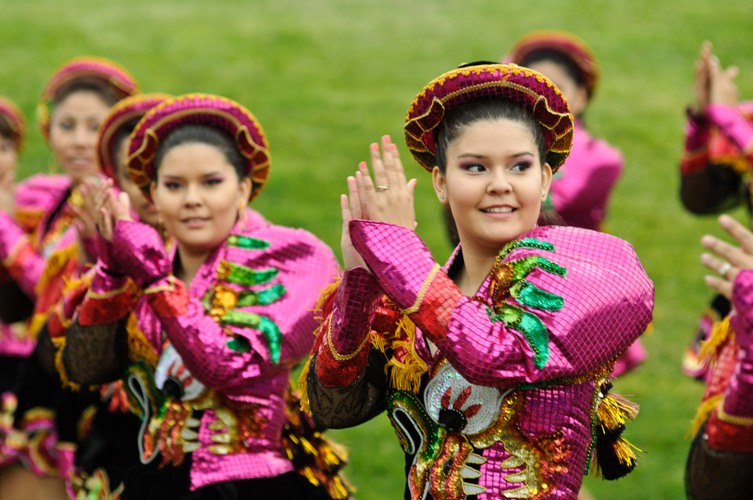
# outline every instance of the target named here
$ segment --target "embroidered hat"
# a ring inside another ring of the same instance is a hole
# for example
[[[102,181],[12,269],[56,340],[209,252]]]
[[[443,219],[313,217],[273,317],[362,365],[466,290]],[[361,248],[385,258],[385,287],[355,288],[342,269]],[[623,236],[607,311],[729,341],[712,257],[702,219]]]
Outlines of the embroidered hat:
[[[505,59],[505,62],[526,66],[534,56],[543,51],[551,51],[561,55],[571,62],[579,74],[589,96],[593,94],[599,79],[599,67],[594,55],[584,41],[575,35],[570,33],[557,31],[537,31],[524,36],[516,43],[511,52]]]
[[[21,151],[25,139],[26,131],[25,121],[23,115],[18,107],[11,101],[0,96],[0,120],[6,122],[11,132],[11,139],[14,143],[14,146],[17,153]]]
[[[50,117],[52,112],[51,107],[58,93],[69,84],[80,79],[92,79],[103,83],[111,89],[118,100],[134,94],[138,91],[138,86],[132,75],[122,67],[110,60],[98,57],[80,57],[68,61],[55,71],[42,92],[37,108],[37,116],[40,129],[45,138],[49,138]]]
[[[534,118],[542,127],[547,147],[546,160],[555,172],[568,156],[572,141],[573,121],[567,102],[557,87],[547,78],[538,72],[513,64],[479,63],[454,69],[430,81],[413,101],[408,110],[404,130],[407,145],[417,162],[430,172],[436,164],[436,130],[448,110],[476,99],[495,96],[520,103],[532,111]]]
[[[149,186],[154,179],[155,170],[154,161],[158,148],[171,132],[182,125],[197,124],[215,127],[225,131],[233,138],[234,142],[245,161],[245,170],[252,183],[251,201],[258,195],[266,183],[270,167],[270,157],[267,140],[260,123],[247,109],[232,100],[214,95],[196,93],[168,99],[148,112],[141,120],[132,134],[129,143],[127,165],[130,176],[147,196],[151,198]]]
[[[97,153],[98,161],[103,173],[117,182],[117,169],[115,155],[116,142],[121,135],[122,128],[130,124],[134,127],[139,120],[152,108],[168,99],[168,94],[137,94],[125,98],[114,105],[100,127],[97,142]]]

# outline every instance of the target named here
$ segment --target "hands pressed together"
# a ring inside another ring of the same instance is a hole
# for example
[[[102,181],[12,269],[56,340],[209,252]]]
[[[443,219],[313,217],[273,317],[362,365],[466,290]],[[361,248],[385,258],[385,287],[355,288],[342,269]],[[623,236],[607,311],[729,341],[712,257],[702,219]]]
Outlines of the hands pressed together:
[[[713,47],[710,41],[705,41],[702,46],[700,54],[695,67],[695,73],[694,90],[696,102],[695,112],[702,115],[709,104],[717,104],[734,105],[738,102],[739,96],[738,89],[734,81],[738,74],[738,68],[734,66],[723,68],[719,60],[713,53]]]
[[[397,147],[387,135],[381,138],[381,154],[379,144],[373,143],[370,148],[371,174],[367,162],[361,162],[355,175],[347,177],[348,194],[341,195],[341,210],[343,222],[341,244],[345,268],[366,267],[361,257],[351,243],[349,229],[349,222],[354,219],[363,219],[394,224],[411,229],[416,227],[414,204],[414,191],[417,179],[406,180],[404,171]]]
[[[722,215],[719,219],[719,223],[723,229],[735,239],[739,246],[728,243],[716,237],[709,235],[702,236],[701,244],[712,253],[702,253],[701,262],[716,275],[706,275],[705,280],[707,285],[729,299],[732,297],[733,284],[736,277],[741,270],[753,269],[753,233],[746,227],[728,215]]]

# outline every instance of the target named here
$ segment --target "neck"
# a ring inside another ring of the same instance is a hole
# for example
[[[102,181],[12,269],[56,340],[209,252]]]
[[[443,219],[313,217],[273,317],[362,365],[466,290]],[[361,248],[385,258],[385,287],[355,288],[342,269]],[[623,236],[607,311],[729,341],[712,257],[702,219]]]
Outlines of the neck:
[[[470,245],[464,245],[461,237],[461,249],[463,256],[464,267],[455,279],[457,285],[465,296],[474,296],[490,271],[495,261],[498,251],[492,252],[476,248]]]
[[[195,252],[178,245],[177,252],[177,256],[179,265],[175,270],[175,276],[180,278],[188,287],[198,271],[209,255],[209,252]]]

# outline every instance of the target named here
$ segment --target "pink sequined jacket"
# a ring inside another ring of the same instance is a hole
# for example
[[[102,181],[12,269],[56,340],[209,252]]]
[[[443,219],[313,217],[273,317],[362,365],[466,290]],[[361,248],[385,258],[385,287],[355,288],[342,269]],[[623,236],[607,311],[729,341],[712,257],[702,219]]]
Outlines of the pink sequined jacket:
[[[605,381],[616,358],[642,333],[652,316],[653,288],[631,246],[613,236],[573,227],[538,227],[503,248],[494,267],[474,297],[464,296],[449,277],[462,259],[459,248],[444,270],[434,260],[415,232],[389,224],[360,220],[349,223],[352,241],[372,272],[357,268],[347,271],[337,291],[324,304],[325,317],[307,373],[308,403],[314,417],[330,427],[347,427],[361,422],[386,409],[406,455],[406,498],[557,498],[575,498],[594,454],[596,421]]]
[[[16,211],[14,215],[0,211],[0,262],[2,262],[2,275],[16,283],[19,291],[33,301],[37,296],[37,287],[44,270],[46,258],[53,247],[68,228],[71,219],[62,205],[69,196],[71,184],[67,176],[58,175],[38,174],[27,179],[17,186],[15,196]],[[28,357],[35,346],[26,327],[0,324],[0,355]],[[18,297],[1,297],[5,301],[18,301]]]
[[[96,371],[113,371],[90,346],[95,336],[103,338],[101,328],[118,320],[119,333],[127,337],[127,374],[124,379],[128,387],[132,410],[144,416],[144,426],[138,443],[144,464],[156,459],[165,464],[180,464],[187,453],[192,453],[191,489],[217,482],[275,476],[293,470],[293,464],[283,453],[280,434],[285,421],[284,394],[288,387],[291,369],[307,355],[314,340],[314,307],[319,294],[337,273],[337,259],[326,245],[306,231],[273,225],[248,208],[246,221],[238,223],[225,243],[208,257],[187,288],[170,274],[175,253],[168,255],[159,236],[149,227],[136,222],[119,222],[115,228],[114,253],[118,253],[117,242],[129,242],[131,257],[146,260],[146,274],[163,275],[155,282],[143,282],[144,271],[125,270],[141,289],[135,292],[132,280],[108,272],[101,261],[74,325],[69,329],[63,357],[67,378],[78,383],[104,382]],[[87,328],[93,328],[93,335],[85,336]]]
[[[563,168],[554,176],[547,201],[565,221],[567,225],[595,230],[600,230],[605,217],[609,200],[614,187],[623,169],[623,160],[620,152],[603,140],[593,137],[578,119],[576,120],[571,151]]]
[[[743,102],[734,107],[721,104],[712,104],[707,107],[704,115],[698,116],[690,114],[686,128],[684,150],[680,165],[681,181],[681,199],[686,209],[699,214],[716,213],[746,203],[750,209],[749,186],[745,186],[749,174],[753,169],[753,102]]]

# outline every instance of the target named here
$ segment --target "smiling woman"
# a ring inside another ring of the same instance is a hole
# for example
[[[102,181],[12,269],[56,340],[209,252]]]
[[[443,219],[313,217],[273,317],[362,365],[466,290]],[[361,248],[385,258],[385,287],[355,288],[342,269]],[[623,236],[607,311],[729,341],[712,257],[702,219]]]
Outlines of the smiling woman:
[[[172,244],[167,248],[160,234],[151,227],[131,220],[128,197],[110,192],[101,198],[99,224],[102,248],[91,286],[67,337],[61,360],[67,379],[80,384],[103,384],[123,377],[133,411],[145,421],[132,447],[139,450],[140,462],[132,464],[122,483],[122,499],[190,498],[194,499],[347,498],[349,493],[338,474],[344,460],[298,410],[297,396],[288,387],[291,369],[306,355],[313,341],[314,318],[312,312],[318,293],[337,273],[337,261],[329,248],[307,231],[273,225],[246,205],[264,188],[270,165],[267,141],[259,121],[241,105],[215,95],[194,94],[167,100],[144,115],[129,139],[127,166],[131,178],[155,204]]]
[[[6,444],[12,448],[10,455],[19,458],[39,479],[40,497],[61,498],[65,496],[63,482],[72,464],[72,452],[78,440],[78,420],[87,404],[90,394],[62,391],[51,364],[46,367],[47,355],[52,349],[47,336],[42,333],[45,320],[70,275],[70,268],[78,265],[76,242],[80,240],[84,249],[93,243],[93,225],[81,224],[81,185],[85,177],[97,174],[99,170],[94,150],[99,126],[114,103],[137,90],[137,84],[129,73],[114,62],[105,59],[87,57],[69,60],[53,73],[43,91],[38,104],[38,115],[40,127],[56,163],[63,171],[62,175],[38,174],[25,180],[14,189],[8,183],[1,186],[3,198],[15,200],[13,204],[0,210],[0,260],[6,272],[18,286],[15,290],[35,302],[34,314],[24,326],[23,336],[36,351],[16,356],[21,368],[10,377],[24,381],[16,402],[7,409],[4,418],[16,423],[25,439],[9,439]],[[2,295],[0,301],[12,304],[17,303],[18,297]],[[73,251],[57,253],[57,249],[66,246]],[[42,290],[49,299],[41,300]]]
[[[429,82],[409,107],[405,127],[406,142],[417,162],[432,174],[437,199],[450,207],[457,224],[460,243],[445,267],[436,262],[416,232],[413,202],[414,179],[407,181],[395,146],[387,136],[371,147],[371,172],[365,162],[348,181],[349,193],[340,198],[343,222],[342,249],[346,270],[339,287],[324,299],[323,318],[312,359],[300,380],[307,385],[308,407],[316,420],[327,426],[344,428],[357,425],[386,410],[405,455],[405,499],[526,498],[575,498],[589,468],[610,480],[626,475],[636,466],[633,453],[621,436],[625,422],[635,415],[633,407],[609,394],[609,376],[616,357],[642,332],[652,315],[653,287],[630,245],[614,237],[579,228],[536,225],[554,171],[565,161],[571,145],[573,118],[560,91],[543,75],[519,66],[481,63],[452,70]]]

